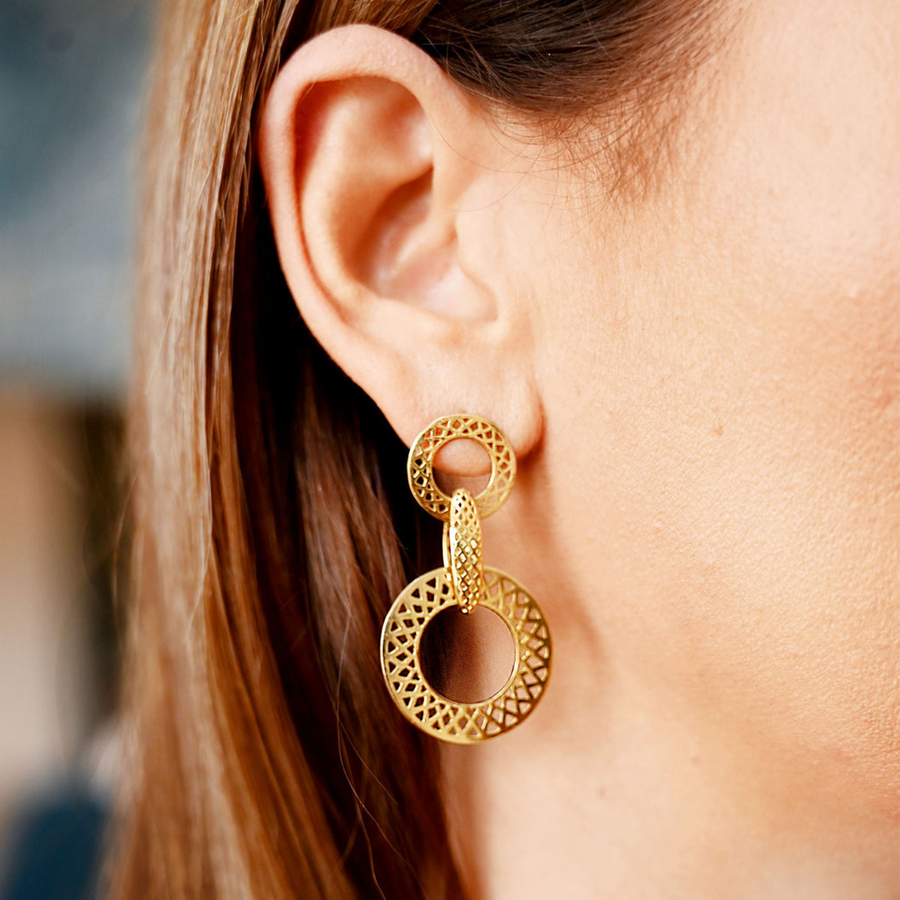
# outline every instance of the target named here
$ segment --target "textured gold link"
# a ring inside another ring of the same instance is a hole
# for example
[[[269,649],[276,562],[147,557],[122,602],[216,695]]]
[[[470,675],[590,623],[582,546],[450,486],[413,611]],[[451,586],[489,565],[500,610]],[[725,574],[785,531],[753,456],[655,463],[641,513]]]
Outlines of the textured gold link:
[[[448,534],[451,579],[456,599],[463,613],[469,613],[474,609],[484,592],[483,547],[482,531],[479,514],[471,493],[462,487],[452,494]]]

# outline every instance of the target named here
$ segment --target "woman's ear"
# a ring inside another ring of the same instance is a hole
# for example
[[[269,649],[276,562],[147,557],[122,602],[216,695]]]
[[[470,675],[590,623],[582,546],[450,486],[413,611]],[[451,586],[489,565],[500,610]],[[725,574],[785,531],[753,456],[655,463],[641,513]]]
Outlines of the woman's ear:
[[[499,424],[521,456],[538,441],[541,426],[540,403],[534,383],[528,292],[517,288],[521,274],[504,248],[510,232],[503,201],[515,188],[528,164],[520,148],[511,146],[483,109],[424,52],[395,34],[371,26],[351,25],[320,34],[297,50],[277,76],[265,106],[260,133],[260,159],[280,261],[300,313],[319,342],[352,379],[375,400],[402,439],[411,444],[418,432],[438,416],[458,412],[483,415]]]

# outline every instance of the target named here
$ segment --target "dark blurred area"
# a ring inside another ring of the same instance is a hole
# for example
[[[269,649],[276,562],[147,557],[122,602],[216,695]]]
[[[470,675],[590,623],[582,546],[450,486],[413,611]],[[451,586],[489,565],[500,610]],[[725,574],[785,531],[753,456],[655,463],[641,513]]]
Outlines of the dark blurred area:
[[[109,835],[109,806],[119,764],[117,708],[121,609],[127,607],[128,477],[123,458],[123,410],[128,378],[138,135],[142,118],[153,4],[116,0],[4,0],[0,7],[0,900],[86,900],[101,892],[100,858]]]

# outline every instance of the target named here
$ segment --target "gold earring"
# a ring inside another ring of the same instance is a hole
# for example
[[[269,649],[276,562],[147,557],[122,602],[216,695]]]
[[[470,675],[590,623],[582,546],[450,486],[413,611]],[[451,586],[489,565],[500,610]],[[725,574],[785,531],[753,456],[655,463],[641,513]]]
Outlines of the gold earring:
[[[440,740],[462,744],[478,743],[511,730],[531,714],[542,696],[550,675],[552,649],[549,628],[537,603],[518,580],[482,563],[481,519],[497,511],[510,493],[516,473],[515,457],[509,442],[494,424],[477,416],[456,415],[439,418],[421,433],[412,446],[408,460],[408,482],[414,497],[427,512],[444,522],[443,551],[444,566],[417,577],[398,595],[385,618],[381,635],[381,665],[386,684],[397,707],[412,724]],[[419,655],[422,635],[434,616],[455,603],[466,614],[480,604],[500,616],[510,630],[516,647],[516,663],[505,685],[488,699],[476,703],[455,702],[434,690],[424,676]],[[437,486],[432,467],[437,452],[449,441],[464,438],[479,442],[492,459],[489,484],[476,497],[461,487],[450,497]]]

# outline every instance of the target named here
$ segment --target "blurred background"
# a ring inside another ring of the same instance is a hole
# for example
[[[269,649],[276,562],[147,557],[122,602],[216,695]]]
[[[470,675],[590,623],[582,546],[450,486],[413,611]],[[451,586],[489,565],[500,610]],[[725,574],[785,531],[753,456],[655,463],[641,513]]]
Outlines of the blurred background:
[[[128,0],[2,0],[0,7],[0,900],[79,900],[96,895],[97,868],[117,766],[116,723],[120,607],[127,603],[127,473],[122,462],[123,407],[128,381],[137,154],[153,19],[153,3]]]

